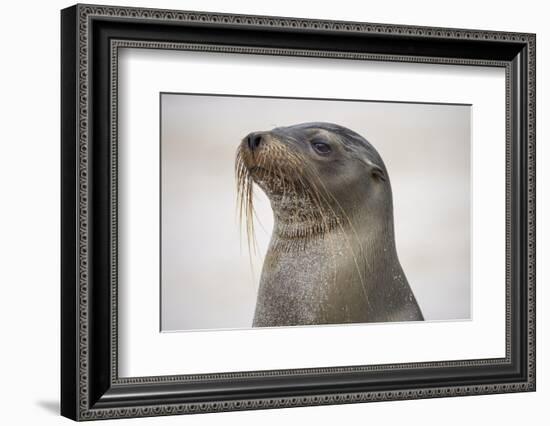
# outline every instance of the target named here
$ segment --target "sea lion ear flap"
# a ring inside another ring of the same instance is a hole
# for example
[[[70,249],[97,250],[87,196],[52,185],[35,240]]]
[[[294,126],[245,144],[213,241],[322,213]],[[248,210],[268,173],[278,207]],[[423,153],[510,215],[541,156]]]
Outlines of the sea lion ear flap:
[[[382,181],[386,181],[386,177],[384,171],[379,167],[375,165],[373,165],[371,170],[371,174],[373,177]]]

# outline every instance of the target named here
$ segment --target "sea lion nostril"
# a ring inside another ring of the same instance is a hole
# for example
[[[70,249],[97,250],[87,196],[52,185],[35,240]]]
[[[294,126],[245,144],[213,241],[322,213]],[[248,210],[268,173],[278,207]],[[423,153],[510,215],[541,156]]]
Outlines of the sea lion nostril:
[[[251,133],[247,136],[247,140],[249,148],[252,150],[254,150],[258,148],[262,142],[263,137],[261,133],[258,133],[254,132],[256,133]]]

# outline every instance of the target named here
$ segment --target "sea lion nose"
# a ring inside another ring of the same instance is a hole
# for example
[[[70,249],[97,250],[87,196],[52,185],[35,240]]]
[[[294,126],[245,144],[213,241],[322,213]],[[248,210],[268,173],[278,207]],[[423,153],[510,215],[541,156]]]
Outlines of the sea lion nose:
[[[261,144],[263,139],[264,133],[262,132],[251,132],[247,137],[247,142],[249,147],[252,151],[258,148]]]

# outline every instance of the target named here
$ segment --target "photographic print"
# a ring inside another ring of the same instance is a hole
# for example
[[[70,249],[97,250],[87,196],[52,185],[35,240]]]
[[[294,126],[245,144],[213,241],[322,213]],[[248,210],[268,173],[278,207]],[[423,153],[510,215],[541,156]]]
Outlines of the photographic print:
[[[160,122],[161,332],[221,329],[457,320],[471,320],[471,163],[471,105],[226,95],[178,93],[160,93]]]

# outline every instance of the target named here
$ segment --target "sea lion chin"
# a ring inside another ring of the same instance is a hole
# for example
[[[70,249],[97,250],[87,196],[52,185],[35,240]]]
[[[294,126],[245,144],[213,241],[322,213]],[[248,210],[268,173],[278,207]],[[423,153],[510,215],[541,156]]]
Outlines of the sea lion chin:
[[[236,173],[242,218],[246,221],[249,235],[253,234],[252,216],[253,212],[252,197],[253,185],[259,186],[269,198],[274,216],[274,227],[262,270],[253,323],[253,327],[260,327],[423,320],[423,316],[398,259],[394,236],[392,193],[387,170],[378,152],[365,138],[345,127],[330,123],[312,122],[250,133],[242,140],[237,152]]]

